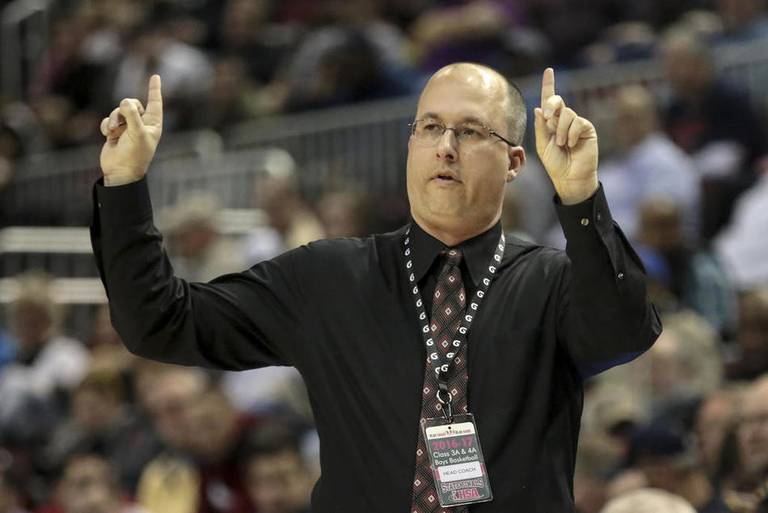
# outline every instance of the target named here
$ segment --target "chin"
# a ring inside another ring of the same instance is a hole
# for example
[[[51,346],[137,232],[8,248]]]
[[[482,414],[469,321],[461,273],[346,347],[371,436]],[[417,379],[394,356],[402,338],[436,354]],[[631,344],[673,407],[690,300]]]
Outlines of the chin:
[[[454,223],[468,220],[468,213],[464,210],[457,207],[459,206],[455,204],[446,204],[442,203],[437,205],[429,205],[427,209],[426,209],[429,216],[432,220],[439,221],[443,223]]]

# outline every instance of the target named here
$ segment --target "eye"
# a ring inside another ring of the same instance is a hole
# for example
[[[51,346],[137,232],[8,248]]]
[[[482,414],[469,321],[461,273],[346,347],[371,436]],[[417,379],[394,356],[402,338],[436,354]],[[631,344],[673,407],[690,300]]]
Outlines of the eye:
[[[424,132],[431,133],[438,133],[444,131],[443,127],[439,124],[434,122],[425,122],[423,125],[422,129]]]
[[[460,136],[461,137],[470,139],[477,138],[481,135],[479,130],[473,127],[469,126],[461,126],[458,131]]]

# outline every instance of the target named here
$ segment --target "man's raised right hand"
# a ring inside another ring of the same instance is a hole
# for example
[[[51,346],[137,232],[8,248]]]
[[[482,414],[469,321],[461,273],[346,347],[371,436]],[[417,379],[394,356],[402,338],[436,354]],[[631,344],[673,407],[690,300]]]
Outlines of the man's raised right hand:
[[[103,119],[101,123],[101,132],[107,138],[101,152],[100,163],[104,178],[104,182],[106,186],[122,185],[140,180],[145,174],[154,155],[162,133],[163,111],[161,89],[161,80],[159,75],[154,75],[150,78],[147,104],[146,109],[137,99],[123,99],[118,107],[113,110],[109,117]]]

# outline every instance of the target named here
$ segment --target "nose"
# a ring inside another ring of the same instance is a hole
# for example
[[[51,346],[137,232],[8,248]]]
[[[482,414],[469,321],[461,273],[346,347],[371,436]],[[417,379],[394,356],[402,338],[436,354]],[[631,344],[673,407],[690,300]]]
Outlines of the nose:
[[[453,129],[446,129],[438,142],[436,156],[440,160],[445,160],[451,162],[458,160],[458,155],[457,140]]]

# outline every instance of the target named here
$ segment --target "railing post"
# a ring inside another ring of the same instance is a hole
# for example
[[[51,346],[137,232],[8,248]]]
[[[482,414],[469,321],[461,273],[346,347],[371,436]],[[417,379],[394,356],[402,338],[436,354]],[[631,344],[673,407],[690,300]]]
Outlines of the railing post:
[[[4,8],[0,14],[0,74],[0,94],[12,100],[23,100],[25,96],[25,89],[32,77],[33,73],[48,48],[49,24],[49,13],[52,0],[15,0]]]

